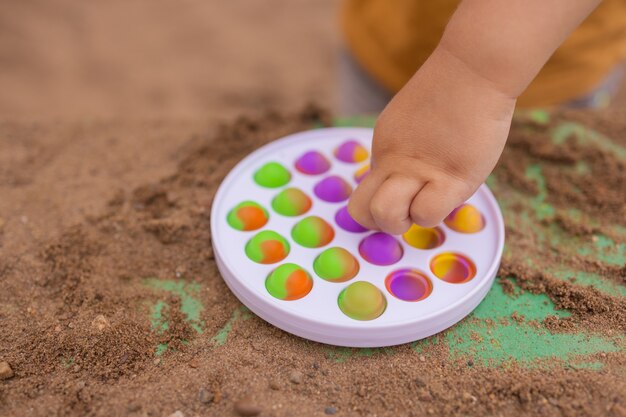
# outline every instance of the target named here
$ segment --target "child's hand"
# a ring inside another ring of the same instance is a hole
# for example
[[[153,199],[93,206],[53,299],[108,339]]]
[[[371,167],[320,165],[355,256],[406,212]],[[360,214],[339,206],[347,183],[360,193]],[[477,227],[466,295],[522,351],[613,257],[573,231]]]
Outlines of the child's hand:
[[[406,231],[413,222],[423,226],[434,226],[472,194],[492,170],[501,154],[509,129],[515,101],[558,46],[601,1],[597,0],[570,1],[566,0],[464,0],[460,4],[447,26],[437,49],[403,89],[393,99],[382,113],[375,128],[371,171],[354,193],[349,203],[349,211],[358,222],[365,226],[396,234]]]
[[[409,82],[393,99],[380,116],[375,127],[372,154],[372,169],[352,195],[349,205],[350,214],[363,226],[395,234],[403,233],[414,223],[427,227],[436,226],[456,207],[470,197],[493,169],[503,149],[508,134],[516,99],[508,96],[445,49],[439,48]]]

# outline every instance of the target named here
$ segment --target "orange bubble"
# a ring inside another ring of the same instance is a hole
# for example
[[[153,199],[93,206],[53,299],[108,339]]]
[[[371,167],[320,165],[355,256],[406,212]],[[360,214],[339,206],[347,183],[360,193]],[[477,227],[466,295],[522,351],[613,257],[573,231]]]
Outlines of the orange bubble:
[[[310,292],[313,286],[313,282],[310,276],[305,271],[300,269],[292,272],[289,276],[286,282],[287,298],[286,296],[285,300],[293,300],[301,298]]]
[[[478,209],[472,205],[468,204],[463,204],[455,209],[444,219],[444,223],[451,229],[461,233],[475,233],[481,231],[485,226],[485,222],[484,218]]]
[[[260,228],[264,226],[267,222],[267,217],[266,213],[262,208],[258,207],[250,206],[242,207],[238,210],[237,215],[242,222],[245,226],[245,230],[255,230]]]
[[[282,241],[276,240],[267,240],[260,243],[261,251],[263,255],[263,260],[260,262],[264,264],[269,264],[277,262],[285,258],[288,253]]]

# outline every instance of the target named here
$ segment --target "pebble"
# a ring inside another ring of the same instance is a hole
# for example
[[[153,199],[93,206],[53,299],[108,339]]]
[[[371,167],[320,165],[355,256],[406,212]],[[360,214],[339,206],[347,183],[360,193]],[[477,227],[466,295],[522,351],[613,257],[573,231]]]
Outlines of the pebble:
[[[301,384],[302,382],[303,375],[301,372],[297,371],[292,371],[289,376],[290,383],[291,382],[295,384]]]
[[[332,415],[336,414],[337,410],[335,407],[326,407],[324,411],[326,415]]]
[[[475,363],[471,360],[469,360],[468,359],[467,364],[468,367],[472,367],[474,364]]]
[[[110,327],[110,323],[107,318],[103,315],[97,315],[91,323],[92,327],[99,331],[102,331],[107,328]]]
[[[277,380],[273,380],[269,383],[269,387],[273,390],[277,391],[280,390],[280,385]]]
[[[4,380],[12,378],[14,375],[14,373],[8,362],[4,361],[3,361],[1,362],[0,363],[0,380]]]
[[[426,360],[425,355],[424,357],[423,355],[419,357],[420,362],[425,362]]]
[[[179,410],[175,411],[174,413],[170,414],[170,416],[168,417],[185,417],[183,412]]]
[[[462,395],[463,400],[473,403],[477,402],[477,398],[469,393],[470,392],[463,392]]]
[[[194,369],[198,368],[199,364],[197,360],[196,359],[192,359],[189,363],[188,365],[192,368]]]
[[[208,404],[212,402],[214,398],[214,394],[210,392],[205,389],[200,389],[198,393],[198,401],[204,404]]]
[[[132,413],[132,412],[136,412],[140,410],[141,408],[141,406],[137,403],[131,403],[127,406],[127,410]]]
[[[249,398],[244,398],[235,403],[234,408],[235,412],[240,416],[245,417],[252,417],[256,416],[261,413],[262,409],[257,405]]]
[[[161,361],[161,358],[155,358],[153,362],[155,366],[156,365],[159,365]]]

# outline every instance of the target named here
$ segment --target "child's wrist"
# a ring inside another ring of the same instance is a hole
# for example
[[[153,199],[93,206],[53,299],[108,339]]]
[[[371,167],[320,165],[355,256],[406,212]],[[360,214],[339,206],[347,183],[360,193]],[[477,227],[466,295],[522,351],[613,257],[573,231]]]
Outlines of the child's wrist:
[[[443,70],[452,74],[459,79],[473,84],[474,86],[479,87],[486,93],[493,96],[500,96],[501,98],[515,101],[518,97],[518,89],[509,85],[505,85],[493,79],[488,72],[482,70],[486,65],[475,65],[465,59],[459,54],[455,53],[454,48],[450,47],[447,43],[441,42],[430,57],[440,65]]]

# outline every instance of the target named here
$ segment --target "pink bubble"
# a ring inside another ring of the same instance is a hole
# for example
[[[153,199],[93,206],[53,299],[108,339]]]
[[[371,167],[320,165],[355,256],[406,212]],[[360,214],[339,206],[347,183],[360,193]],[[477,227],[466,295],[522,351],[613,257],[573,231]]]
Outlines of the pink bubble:
[[[352,186],[339,176],[329,176],[317,183],[314,188],[315,195],[322,200],[328,202],[341,202],[348,199],[352,191]]]
[[[335,220],[338,225],[343,229],[349,232],[356,233],[361,233],[367,231],[368,229],[362,226],[352,218],[347,209],[347,205],[338,210],[335,216]]]
[[[296,169],[300,172],[304,174],[311,175],[318,175],[327,172],[330,168],[330,163],[320,152],[314,151],[308,151],[302,155],[296,160],[295,165]]]
[[[400,243],[392,236],[382,232],[376,232],[363,239],[359,245],[359,252],[364,259],[372,264],[385,266],[386,265],[391,265],[399,261],[403,255],[403,249]]]

